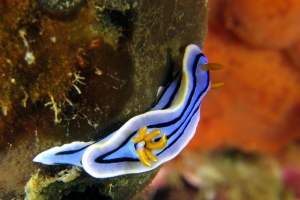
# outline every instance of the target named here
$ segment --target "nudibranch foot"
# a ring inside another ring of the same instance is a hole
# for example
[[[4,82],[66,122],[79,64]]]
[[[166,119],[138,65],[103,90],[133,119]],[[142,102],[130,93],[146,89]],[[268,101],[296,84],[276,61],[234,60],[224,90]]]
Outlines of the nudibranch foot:
[[[144,126],[138,130],[138,136],[134,137],[132,140],[133,144],[135,145],[136,151],[137,154],[139,159],[142,164],[148,167],[152,166],[149,160],[153,162],[157,162],[158,160],[156,156],[152,153],[152,150],[160,150],[164,148],[167,144],[167,138],[165,133],[161,138],[160,138],[158,142],[153,142],[152,140],[159,136],[161,134],[161,130],[157,129],[153,130],[149,133],[147,134],[148,127]]]

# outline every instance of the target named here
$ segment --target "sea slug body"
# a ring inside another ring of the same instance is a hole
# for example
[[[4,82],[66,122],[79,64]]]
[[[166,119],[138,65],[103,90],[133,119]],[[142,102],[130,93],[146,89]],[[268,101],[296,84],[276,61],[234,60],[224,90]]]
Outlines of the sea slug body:
[[[207,59],[197,45],[192,44],[187,46],[184,54],[182,71],[178,73],[170,84],[166,86],[159,98],[156,105],[146,113],[135,116],[128,121],[119,129],[104,139],[94,142],[75,142],[58,147],[52,148],[36,156],[33,161],[49,165],[54,164],[71,164],[83,167],[85,171],[94,177],[99,178],[104,178],[117,176],[125,174],[142,173],[153,169],[170,160],[180,153],[194,135],[200,116],[200,104],[203,98],[211,86],[209,76],[209,69],[220,68],[214,64],[207,64]]]

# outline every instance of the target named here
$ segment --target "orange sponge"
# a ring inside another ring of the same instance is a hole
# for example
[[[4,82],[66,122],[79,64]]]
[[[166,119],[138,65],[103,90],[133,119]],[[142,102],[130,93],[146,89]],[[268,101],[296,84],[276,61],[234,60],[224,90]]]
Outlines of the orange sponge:
[[[300,39],[300,0],[262,0],[258,1],[240,0],[226,0],[224,4],[223,10],[224,24],[226,28],[231,31],[248,44],[258,46],[281,48],[284,48],[290,45],[296,40]]]

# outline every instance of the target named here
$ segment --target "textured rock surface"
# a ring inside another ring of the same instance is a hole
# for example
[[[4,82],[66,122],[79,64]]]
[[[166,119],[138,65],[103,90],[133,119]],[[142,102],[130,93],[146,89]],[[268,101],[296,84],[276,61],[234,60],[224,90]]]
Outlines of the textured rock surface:
[[[90,1],[61,1],[59,7],[48,5],[53,1],[33,0],[0,0],[0,91],[0,105],[2,112],[0,119],[0,155],[2,159],[0,166],[0,198],[24,198],[24,187],[28,181],[25,191],[30,199],[45,199],[74,198],[73,190],[86,191],[100,197],[112,198],[121,199],[120,194],[129,191],[122,198],[126,199],[150,182],[156,171],[138,175],[133,175],[104,180],[93,179],[80,170],[68,169],[64,166],[55,167],[51,166],[47,167],[31,162],[32,158],[41,151],[76,140],[88,141],[102,138],[121,126],[124,122],[136,114],[143,113],[151,107],[155,99],[157,88],[169,81],[173,71],[181,67],[182,51],[187,44],[196,43],[202,46],[207,29],[207,6],[206,1],[134,1],[116,0]],[[74,172],[75,176],[68,176]]]

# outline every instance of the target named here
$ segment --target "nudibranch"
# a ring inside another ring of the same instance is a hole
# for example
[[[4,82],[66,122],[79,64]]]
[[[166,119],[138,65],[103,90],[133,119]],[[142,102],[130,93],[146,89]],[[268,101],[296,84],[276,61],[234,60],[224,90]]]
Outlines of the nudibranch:
[[[33,161],[49,165],[58,164],[70,164],[79,166],[92,176],[98,178],[104,178],[117,176],[126,174],[141,173],[154,169],[178,155],[191,139],[195,133],[198,122],[200,118],[200,104],[209,89],[219,87],[223,83],[211,83],[209,77],[209,70],[219,69],[223,67],[218,64],[208,64],[207,59],[197,45],[191,44],[186,47],[182,67],[182,71],[177,73],[172,82],[166,86],[158,97],[157,103],[152,109],[145,113],[135,116],[125,123],[122,127],[105,138],[94,142],[73,142],[59,147],[55,147],[41,153],[35,157]]]

